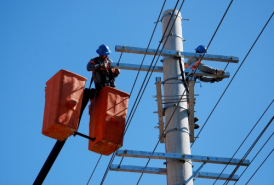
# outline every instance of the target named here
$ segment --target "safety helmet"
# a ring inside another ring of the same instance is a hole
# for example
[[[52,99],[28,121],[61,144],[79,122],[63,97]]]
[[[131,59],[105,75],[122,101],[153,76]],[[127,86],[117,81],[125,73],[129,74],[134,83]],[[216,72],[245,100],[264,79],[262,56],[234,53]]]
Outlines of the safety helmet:
[[[202,53],[206,53],[206,49],[208,49],[203,45],[199,45],[195,50],[197,51],[195,52]]]
[[[95,51],[100,55],[104,55],[102,56],[109,55],[111,52],[108,46],[107,46],[103,44],[101,45],[100,45],[98,49]]]

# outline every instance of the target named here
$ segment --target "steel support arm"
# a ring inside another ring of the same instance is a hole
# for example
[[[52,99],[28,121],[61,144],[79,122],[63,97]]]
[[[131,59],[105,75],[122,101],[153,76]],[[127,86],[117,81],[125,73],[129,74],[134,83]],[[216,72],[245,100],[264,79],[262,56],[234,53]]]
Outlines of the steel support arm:
[[[179,55],[178,54],[177,51],[167,50],[158,50],[158,52],[156,53],[157,50],[155,49],[150,49],[137,47],[125,46],[116,45],[115,50],[115,51],[129,53],[142,54],[153,55],[158,54],[157,55],[174,57]],[[239,57],[231,56],[216,55],[210,54],[205,54],[203,58],[203,60],[215,61],[222,62],[238,63],[239,61]],[[204,55],[203,54],[187,52],[180,52],[180,55],[186,58],[197,57],[195,58],[200,58]]]
[[[167,173],[166,169],[164,168],[146,167],[137,166],[125,165],[112,164],[110,168],[111,171],[116,171],[131,172],[144,173],[155,174],[159,174],[166,175]],[[199,172],[198,178],[214,179],[225,180],[231,175],[228,174],[223,174],[208,172]],[[240,178],[239,177],[238,175],[233,175],[233,178],[232,176],[231,181],[236,181]],[[195,173],[194,171],[193,173]]]
[[[242,161],[241,159],[230,158],[218,157],[206,156],[190,155],[186,155],[174,153],[170,153],[152,152],[139,151],[129,150],[117,150],[116,156],[121,156],[130,157],[143,158],[158,159],[162,159],[167,160],[165,159],[182,160],[190,160],[193,162],[202,162],[220,164],[239,165],[243,166],[247,166],[250,164],[250,160],[246,160]]]

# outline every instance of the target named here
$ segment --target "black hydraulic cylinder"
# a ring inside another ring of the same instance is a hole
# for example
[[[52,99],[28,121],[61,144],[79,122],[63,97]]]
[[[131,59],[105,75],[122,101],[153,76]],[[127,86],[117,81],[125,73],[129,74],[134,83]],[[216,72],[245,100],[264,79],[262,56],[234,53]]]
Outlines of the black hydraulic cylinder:
[[[59,141],[57,140],[52,150],[44,164],[38,175],[33,184],[34,185],[41,185],[46,177],[52,166],[58,155],[66,141],[67,140],[61,141]]]

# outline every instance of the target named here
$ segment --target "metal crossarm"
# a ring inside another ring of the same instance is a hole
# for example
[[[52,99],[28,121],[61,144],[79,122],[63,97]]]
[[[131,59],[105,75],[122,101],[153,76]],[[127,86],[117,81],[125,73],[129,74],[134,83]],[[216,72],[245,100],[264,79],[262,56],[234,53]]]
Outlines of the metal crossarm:
[[[160,159],[167,160],[165,159],[182,160],[190,160],[193,162],[202,162],[220,164],[239,165],[243,166],[247,166],[251,163],[250,162],[249,160],[244,160],[232,158],[216,157],[209,156],[189,155],[180,154],[172,153],[151,152],[127,150],[117,150],[117,151],[116,155],[119,156],[129,157],[144,158],[156,159]]]
[[[172,56],[170,57],[178,56],[178,54],[176,51],[168,50],[162,50],[160,54],[160,50],[156,53],[157,50],[155,49],[149,49],[145,48],[135,47],[126,46],[116,45],[115,47],[115,51],[119,52],[130,53],[140,54],[155,55],[155,54],[165,56]],[[239,58],[232,55],[232,56],[215,55],[211,54],[205,54],[203,58],[203,60],[208,60],[213,61],[224,62],[237,63],[239,62]],[[184,58],[189,58],[193,57],[200,58],[204,55],[203,54],[187,52],[180,52],[180,55],[186,57]]]
[[[136,166],[128,165],[123,165],[113,164],[110,166],[110,170],[113,171],[132,172],[140,173],[159,174],[165,175],[167,174],[167,170],[165,168],[147,167]],[[198,178],[214,179],[225,180],[231,175],[227,174],[223,174],[208,172],[199,172],[199,174]],[[236,181],[239,179],[238,175],[233,175],[233,178],[232,176],[231,181]],[[194,171],[193,173],[195,173]]]

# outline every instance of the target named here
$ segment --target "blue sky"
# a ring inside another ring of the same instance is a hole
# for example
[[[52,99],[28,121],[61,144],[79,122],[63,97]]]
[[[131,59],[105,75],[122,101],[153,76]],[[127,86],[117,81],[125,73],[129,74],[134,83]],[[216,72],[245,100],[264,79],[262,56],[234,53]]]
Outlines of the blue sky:
[[[112,51],[110,58],[117,63],[121,53],[115,52],[115,45],[123,45],[139,47],[147,47],[150,38],[161,8],[164,1],[149,0],[133,1],[118,0],[114,1],[36,1],[32,0],[22,1],[6,1],[0,0],[0,21],[1,91],[1,135],[0,180],[1,184],[32,184],[56,141],[41,134],[44,108],[45,94],[44,90],[46,81],[61,69],[65,69],[86,77],[88,86],[91,73],[86,71],[86,63],[96,55],[95,49],[103,43],[109,46]],[[230,86],[206,124],[197,141],[192,148],[192,154],[225,157],[231,157],[272,100],[274,96],[273,79],[273,47],[274,19],[272,18],[232,82]],[[234,1],[231,6],[208,50],[208,54],[231,55],[238,56],[240,60],[239,64],[229,64],[227,71],[233,76],[260,32],[274,10],[274,1],[268,0],[259,1],[251,0],[249,1]],[[68,140],[43,184],[86,184],[100,155],[87,150],[88,141],[78,136],[71,136]],[[184,51],[193,52],[195,47],[201,44],[207,45],[218,25],[230,1],[225,0],[191,1],[186,0],[181,11],[182,17],[191,20],[183,22]],[[158,130],[153,127],[158,124],[157,115],[152,113],[158,109],[155,99],[151,97],[156,94],[155,77],[162,77],[161,73],[154,73],[151,79],[125,136],[123,149],[146,151],[152,151],[158,140]],[[196,98],[196,116],[200,117],[199,125],[203,125],[229,82],[231,78],[218,83],[210,84],[204,83],[195,85],[195,94],[200,94]],[[272,154],[253,178],[249,184],[274,184],[273,175],[274,154]],[[273,115],[274,105],[272,105],[263,117],[246,142],[235,157],[239,159],[243,156]],[[141,174],[109,171],[104,184],[136,184]],[[273,137],[259,154],[237,184],[245,184],[272,149],[274,144]],[[122,70],[116,81],[117,87],[121,90],[129,93],[138,72]],[[100,184],[111,156],[103,156],[89,184]],[[139,184],[166,184],[166,177],[162,175],[156,175],[144,174]],[[246,159],[252,159],[256,153],[273,132],[274,128],[273,122]],[[122,63],[140,64],[144,55],[124,53],[121,59]],[[138,79],[129,104],[130,111],[145,76],[143,71]],[[83,115],[79,132],[88,134],[89,115],[86,109]],[[157,48],[162,34],[161,23],[159,23],[151,44],[151,48]],[[143,159],[125,158],[122,164],[144,166],[148,160]],[[217,172],[222,172],[223,165],[206,164],[202,171]],[[163,160],[152,160],[148,166],[164,168]],[[221,62],[215,62],[205,61],[208,65],[223,69],[226,64]],[[194,184],[213,184],[214,180],[197,179]],[[167,0],[164,10],[173,9],[176,1]],[[160,144],[156,151],[165,152],[164,144]],[[148,56],[144,63],[149,65],[153,57]],[[114,164],[119,163],[121,158],[116,156]],[[225,172],[230,173],[234,168],[228,168]],[[244,168],[240,168],[237,174],[241,174]],[[220,180],[215,184],[222,184],[225,182]],[[198,168],[199,164],[195,164],[194,170]]]

